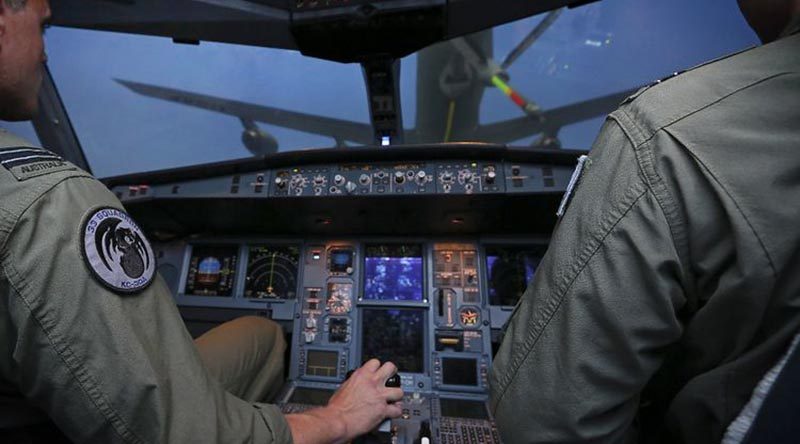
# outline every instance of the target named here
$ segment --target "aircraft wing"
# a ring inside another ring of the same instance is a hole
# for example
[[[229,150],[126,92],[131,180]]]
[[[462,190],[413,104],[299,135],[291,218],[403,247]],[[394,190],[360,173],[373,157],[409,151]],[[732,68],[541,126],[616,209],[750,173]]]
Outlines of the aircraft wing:
[[[632,89],[584,101],[545,111],[542,114],[543,120],[539,122],[528,116],[518,118],[481,126],[475,131],[475,140],[490,141],[494,143],[508,143],[541,133],[546,130],[555,131],[565,126],[607,114],[616,109],[622,101],[638,90]]]
[[[124,80],[116,79],[117,82],[137,93],[145,96],[186,105],[240,118],[331,137],[338,141],[345,140],[368,146],[373,143],[373,132],[370,124],[350,121],[297,112],[194,93],[185,91]]]

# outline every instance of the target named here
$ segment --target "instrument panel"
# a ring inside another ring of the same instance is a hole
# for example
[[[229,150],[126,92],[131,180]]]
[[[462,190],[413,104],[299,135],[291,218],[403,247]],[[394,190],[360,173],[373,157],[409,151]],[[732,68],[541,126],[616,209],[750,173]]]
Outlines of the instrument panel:
[[[161,266],[177,267],[182,271],[170,286],[179,290],[175,296],[178,306],[257,309],[290,328],[292,345],[288,385],[280,402],[286,413],[322,405],[350,371],[372,357],[398,365],[401,386],[407,394],[405,413],[384,432],[413,437],[427,429],[434,442],[456,442],[461,433],[480,433],[490,442],[499,442],[486,406],[493,342],[528,283],[532,280],[547,245],[543,239],[509,240],[474,239],[444,240],[423,238],[297,239],[228,238],[224,239],[195,239],[188,242],[156,244]]]

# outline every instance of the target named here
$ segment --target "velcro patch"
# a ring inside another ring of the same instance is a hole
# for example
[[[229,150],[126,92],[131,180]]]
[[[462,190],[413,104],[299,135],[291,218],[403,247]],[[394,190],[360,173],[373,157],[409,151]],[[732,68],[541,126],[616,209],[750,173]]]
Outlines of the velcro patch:
[[[152,249],[143,232],[127,213],[116,208],[104,207],[88,212],[81,230],[83,254],[86,265],[100,283],[118,293],[131,294],[140,292],[151,284],[155,276],[155,258]]]
[[[585,168],[591,161],[589,157],[585,155],[581,155],[578,160],[578,163],[571,177],[556,214],[559,219],[564,215]]]
[[[59,156],[45,149],[30,147],[11,147],[0,149],[0,164],[9,171],[20,181],[43,175],[66,170],[74,170],[75,166],[65,161]]]

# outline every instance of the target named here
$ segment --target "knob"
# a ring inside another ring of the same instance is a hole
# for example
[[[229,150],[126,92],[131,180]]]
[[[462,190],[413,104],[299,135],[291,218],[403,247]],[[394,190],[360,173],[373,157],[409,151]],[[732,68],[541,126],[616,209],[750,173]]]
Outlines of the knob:
[[[285,188],[286,184],[286,179],[282,177],[276,177],[274,182],[278,188]]]
[[[494,171],[489,171],[486,176],[486,183],[488,184],[492,184],[494,183],[497,176],[496,172]]]
[[[345,189],[349,195],[350,194],[351,194],[357,190],[357,185],[353,182],[347,182]]]
[[[399,184],[400,184],[404,183],[405,179],[403,172],[399,171],[398,170],[395,174],[395,182]]]
[[[334,178],[334,183],[339,186],[340,186],[344,185],[346,181],[345,177],[339,174],[336,174]]]
[[[359,178],[359,182],[363,185],[368,185],[370,182],[370,176],[367,174],[361,174]]]
[[[388,387],[399,388],[401,385],[401,379],[399,374],[396,373],[386,381],[385,386]]]
[[[416,177],[418,184],[422,185],[423,184],[426,182],[427,176],[426,172],[421,170],[417,173]]]

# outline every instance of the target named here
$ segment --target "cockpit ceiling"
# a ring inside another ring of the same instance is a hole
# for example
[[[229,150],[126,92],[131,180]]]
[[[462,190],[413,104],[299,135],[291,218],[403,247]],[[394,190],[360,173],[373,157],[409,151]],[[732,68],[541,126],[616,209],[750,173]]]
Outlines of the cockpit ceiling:
[[[306,54],[321,58],[340,61],[353,61],[380,54],[386,55],[386,48],[390,48],[390,57],[399,58],[439,41],[471,33],[564,6],[572,6],[597,1],[557,0],[499,0],[492,2],[481,0],[448,1],[444,0],[332,0],[321,2],[314,0],[277,1],[273,0],[248,1],[244,0],[175,0],[168,2],[153,0],[64,0],[52,3],[53,24],[60,26],[170,37],[179,42],[210,41],[286,49],[297,49]],[[360,47],[359,41],[365,44],[373,40],[365,37],[372,34],[381,40],[381,45]],[[328,37],[322,40],[314,38],[322,33]]]

